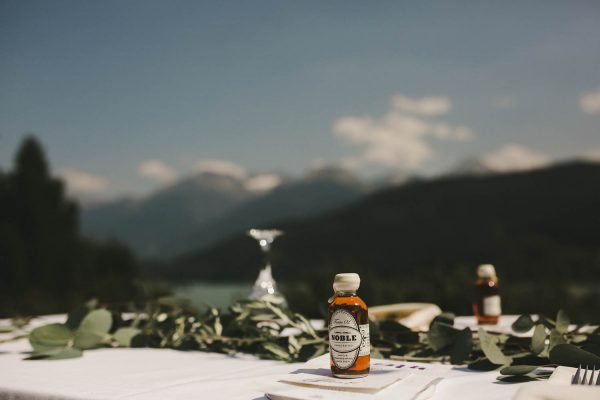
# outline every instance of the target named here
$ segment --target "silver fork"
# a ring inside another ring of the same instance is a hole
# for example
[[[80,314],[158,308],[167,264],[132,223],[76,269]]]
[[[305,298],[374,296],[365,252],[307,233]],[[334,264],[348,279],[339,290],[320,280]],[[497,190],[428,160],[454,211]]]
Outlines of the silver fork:
[[[593,369],[589,369],[588,365],[586,365],[582,379],[581,374],[582,368],[580,364],[576,372],[573,376],[571,383],[573,385],[596,385],[600,386],[600,369],[597,374],[596,373],[596,367],[594,364]],[[594,374],[596,374],[596,379],[594,383]],[[589,371],[590,375],[589,380],[587,377]]]

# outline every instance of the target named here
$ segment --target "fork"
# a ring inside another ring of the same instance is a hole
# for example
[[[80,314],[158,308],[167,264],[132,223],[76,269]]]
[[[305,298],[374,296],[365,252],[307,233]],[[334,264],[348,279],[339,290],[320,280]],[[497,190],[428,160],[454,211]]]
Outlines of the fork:
[[[584,377],[580,378],[582,368],[580,364],[576,372],[573,376],[571,383],[573,385],[596,385],[600,386],[600,369],[598,372],[595,383],[594,382],[594,374],[597,372],[595,364],[592,369],[589,369],[588,365],[586,365],[583,376]],[[587,377],[589,371],[590,375],[589,380]]]

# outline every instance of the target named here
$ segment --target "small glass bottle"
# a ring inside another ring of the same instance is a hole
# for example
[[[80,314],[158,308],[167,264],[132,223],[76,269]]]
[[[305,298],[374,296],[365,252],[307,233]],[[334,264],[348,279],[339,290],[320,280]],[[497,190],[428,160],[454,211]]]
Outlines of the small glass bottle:
[[[329,314],[328,321],[330,352],[330,364],[333,376],[341,378],[355,378],[368,376],[370,368],[370,349],[369,328],[368,309],[365,303],[356,293],[360,285],[360,276],[355,273],[342,273],[335,276],[333,287],[335,293],[329,304]]]
[[[480,324],[489,324],[493,325],[498,323],[499,316],[501,315],[501,301],[498,288],[498,280],[494,266],[490,264],[483,264],[478,267],[477,272],[478,278],[475,283],[475,293],[473,301],[473,311],[479,325]]]

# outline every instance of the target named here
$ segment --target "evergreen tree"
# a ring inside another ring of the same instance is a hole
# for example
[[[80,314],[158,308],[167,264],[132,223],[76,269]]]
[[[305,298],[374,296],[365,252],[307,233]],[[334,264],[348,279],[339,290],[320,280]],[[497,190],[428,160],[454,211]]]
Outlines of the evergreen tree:
[[[79,229],[77,204],[66,198],[64,185],[61,180],[52,177],[41,144],[32,136],[26,138],[17,153],[13,172],[0,175],[0,314],[63,312],[89,297],[98,296],[107,301],[129,298],[134,294],[133,279],[137,272],[135,260],[127,248],[113,244],[100,244],[82,238]]]

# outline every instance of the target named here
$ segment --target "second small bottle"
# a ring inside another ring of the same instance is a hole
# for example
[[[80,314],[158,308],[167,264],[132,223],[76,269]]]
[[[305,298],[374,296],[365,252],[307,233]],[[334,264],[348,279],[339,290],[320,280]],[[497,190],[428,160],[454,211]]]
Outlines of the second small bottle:
[[[473,310],[478,324],[497,324],[501,313],[501,301],[498,288],[498,280],[494,266],[490,264],[483,264],[478,267],[477,272],[478,277],[475,283],[475,290],[473,302]]]

